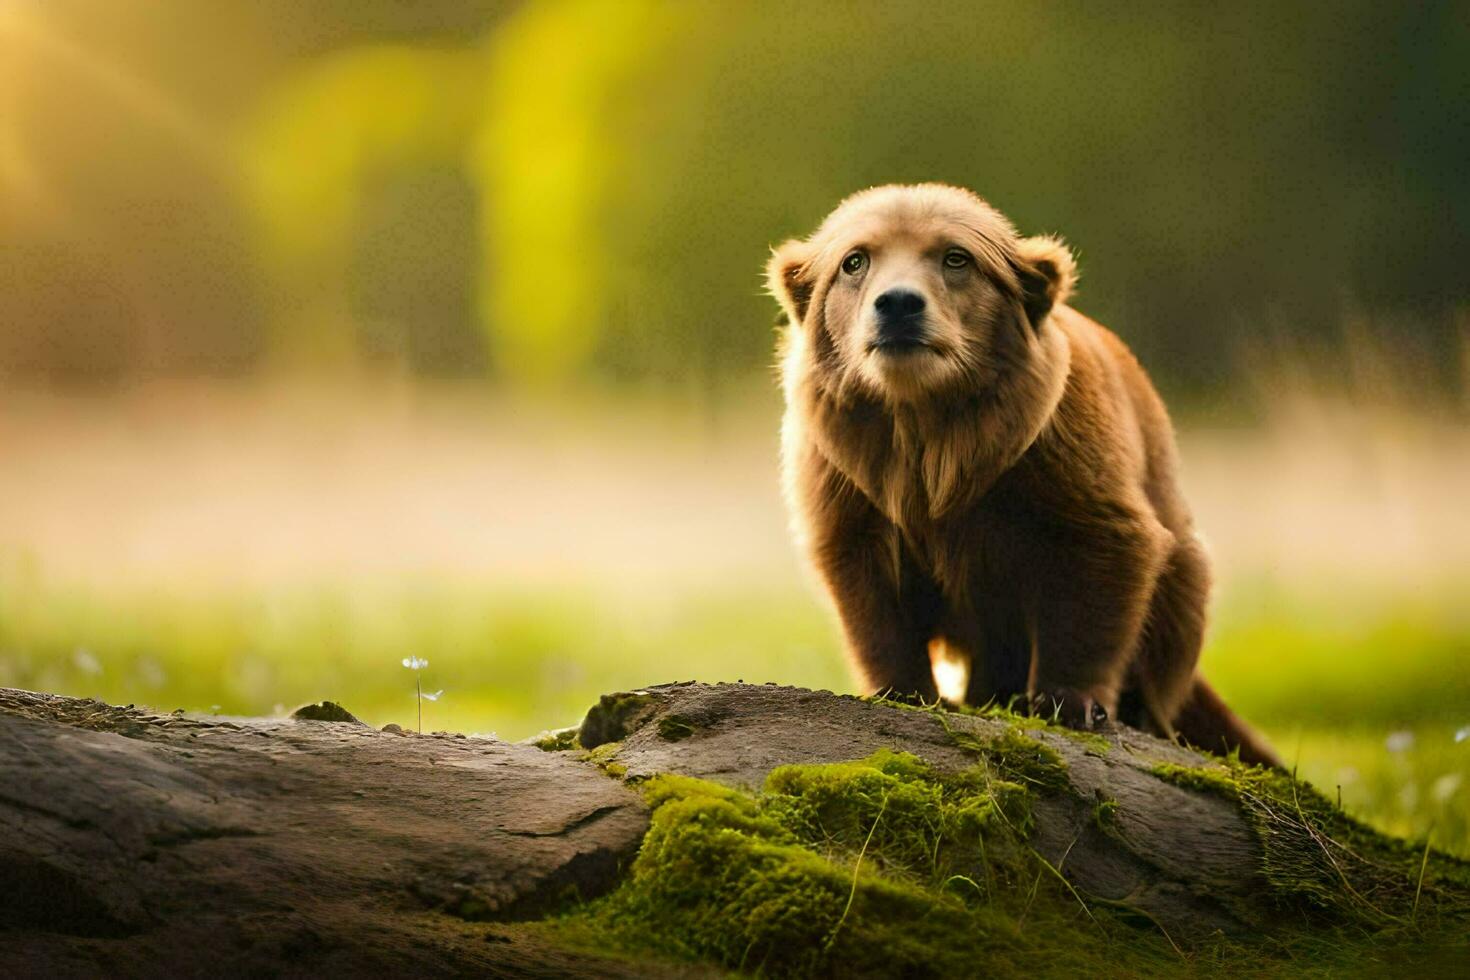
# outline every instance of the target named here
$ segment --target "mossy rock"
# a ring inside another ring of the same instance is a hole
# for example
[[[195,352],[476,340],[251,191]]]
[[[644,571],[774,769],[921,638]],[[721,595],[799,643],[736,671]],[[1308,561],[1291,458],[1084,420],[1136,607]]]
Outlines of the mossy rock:
[[[1469,952],[1470,878],[1462,861],[1375,834],[1285,774],[1212,759],[1132,731],[1082,737],[1010,713],[925,710],[780,688],[685,685],[639,692],[639,720],[600,750],[599,764],[636,785],[653,811],[651,828],[623,884],[615,891],[546,925],[562,942],[770,976],[1306,975],[1449,968]]]
[[[527,740],[527,743],[548,752],[573,751],[581,746],[578,740],[579,730],[578,726],[574,726],[559,729],[549,730]]]
[[[299,721],[343,722],[368,727],[364,723],[341,705],[328,700],[304,705],[292,712],[291,717]]]
[[[646,692],[635,691],[603,695],[597,704],[590,709],[579,730],[578,741],[583,748],[593,749],[605,744],[619,741],[632,731],[652,718],[657,712],[658,707],[656,699]]]
[[[0,689],[0,727],[18,752],[3,753],[10,823],[45,829],[14,837],[12,902],[22,923],[0,946],[11,973],[207,973],[212,947],[178,941],[191,928],[221,940],[248,972],[455,973],[532,976],[845,976],[1460,975],[1470,955],[1470,870],[1429,847],[1376,834],[1288,775],[1199,754],[1124,728],[1086,739],[1007,712],[950,712],[771,686],[684,684],[608,696],[581,730],[604,740],[589,749],[550,752],[491,740],[385,737],[345,724],[158,714]],[[334,902],[279,901],[331,880]],[[264,900],[279,912],[266,921],[255,915]],[[281,938],[319,934],[316,943],[282,943]],[[564,734],[546,747],[572,749]]]

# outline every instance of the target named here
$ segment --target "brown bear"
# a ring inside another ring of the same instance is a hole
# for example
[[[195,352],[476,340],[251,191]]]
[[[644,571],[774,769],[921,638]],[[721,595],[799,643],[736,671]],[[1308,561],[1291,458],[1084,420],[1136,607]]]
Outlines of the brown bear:
[[[1180,490],[1173,433],[1165,407],[1138,362],[1115,334],[1065,304],[1077,279],[1073,257],[1060,240],[1020,236],[1005,217],[969,191],[938,184],[875,187],[846,199],[808,239],[783,243],[768,262],[768,284],[789,321],[782,338],[784,484],[796,534],[835,602],[851,659],[870,690],[933,701],[938,697],[930,650],[939,645],[968,659],[967,704],[1020,702],[1074,727],[1094,728],[1114,719],[1214,751],[1238,750],[1245,761],[1280,765],[1270,747],[1230,711],[1196,671],[1210,583],[1209,563]]]

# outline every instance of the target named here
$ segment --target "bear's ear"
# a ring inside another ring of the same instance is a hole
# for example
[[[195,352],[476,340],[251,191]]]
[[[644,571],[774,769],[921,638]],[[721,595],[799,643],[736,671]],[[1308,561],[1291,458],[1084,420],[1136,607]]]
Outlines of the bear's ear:
[[[1015,266],[1023,294],[1022,301],[1033,328],[1039,327],[1046,315],[1057,305],[1064,302],[1072,295],[1077,277],[1076,262],[1069,249],[1059,239],[1049,236],[1036,236],[1020,240],[1017,246]]]
[[[787,241],[774,250],[766,268],[767,289],[778,301],[792,324],[800,324],[804,322],[815,285],[815,276],[811,266],[813,250],[808,243],[793,239]]]

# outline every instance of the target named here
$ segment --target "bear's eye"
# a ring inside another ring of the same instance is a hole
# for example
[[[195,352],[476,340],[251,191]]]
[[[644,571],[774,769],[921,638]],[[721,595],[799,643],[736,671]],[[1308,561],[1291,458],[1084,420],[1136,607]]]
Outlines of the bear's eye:
[[[841,265],[842,271],[847,274],[853,276],[860,274],[866,266],[867,262],[867,257],[862,251],[853,251],[844,258]]]
[[[950,249],[945,254],[943,260],[944,266],[951,269],[958,269],[963,268],[970,264],[971,258],[969,254],[961,249]]]

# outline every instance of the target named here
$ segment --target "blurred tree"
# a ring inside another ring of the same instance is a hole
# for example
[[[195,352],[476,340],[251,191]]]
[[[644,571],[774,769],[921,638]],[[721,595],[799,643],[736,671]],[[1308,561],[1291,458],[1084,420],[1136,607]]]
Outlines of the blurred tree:
[[[637,264],[612,226],[627,189],[618,179],[635,161],[646,160],[639,130],[627,124],[659,108],[646,102],[647,86],[639,81],[668,61],[682,36],[719,8],[639,0],[574,0],[529,5],[507,20],[490,42],[483,132],[479,136],[474,164],[488,202],[483,215],[488,270],[482,286],[484,315],[507,372],[542,383],[562,380],[588,367],[613,311],[627,293],[629,266]],[[646,215],[634,227],[646,227]]]
[[[503,223],[489,241],[528,270],[487,285],[524,324],[575,371],[584,360],[617,376],[710,379],[747,371],[768,359],[770,304],[758,296],[758,271],[766,245],[787,234],[807,232],[842,195],[876,182],[939,179],[972,186],[1013,216],[1025,231],[1060,231],[1083,253],[1083,307],[1123,331],[1171,386],[1217,384],[1232,377],[1237,346],[1277,332],[1333,337],[1356,306],[1403,312],[1445,340],[1468,285],[1455,271],[1470,213],[1470,190],[1450,178],[1469,143],[1470,95],[1470,20],[1453,17],[1448,6],[1409,9],[1350,2],[1326,11],[1261,3],[1190,9],[1099,8],[1085,3],[899,4],[618,5],[572,0],[524,8],[497,36],[487,128],[514,133],[488,143],[489,192]],[[562,158],[546,155],[553,134],[561,134]]]
[[[115,367],[249,365],[263,348],[285,363],[345,364],[393,350],[419,371],[485,371],[513,383],[556,384],[591,376],[709,386],[756,370],[770,358],[772,304],[760,295],[759,269],[768,244],[808,230],[845,194],[876,182],[937,179],[973,186],[1025,230],[1062,232],[1082,254],[1081,308],[1119,329],[1175,394],[1238,379],[1237,351],[1279,334],[1342,345],[1342,323],[1371,318],[1391,343],[1423,347],[1447,364],[1470,294],[1461,266],[1470,234],[1470,21],[1462,2],[1396,6],[1351,0],[1332,5],[1098,6],[1081,0],[820,4],[581,0],[476,4],[269,0],[230,8],[154,0],[142,17],[97,0],[57,0],[56,5],[0,7],[0,205],[22,215],[1,228],[0,272],[28,283],[0,300],[0,366],[57,359]],[[84,280],[86,304],[58,301]],[[472,337],[466,295],[473,294],[480,336]]]
[[[476,285],[483,271],[480,266],[478,192],[459,165],[446,165],[435,168],[406,169],[378,182],[375,191],[363,201],[351,239],[352,253],[347,273],[351,316],[357,327],[358,348],[370,357],[427,376],[483,376],[487,367],[484,337],[479,320]]]
[[[260,225],[261,258],[269,278],[273,313],[270,329],[272,355],[288,363],[325,365],[352,361],[360,348],[349,278],[364,202],[380,195],[384,184],[406,173],[430,173],[463,164],[468,142],[478,126],[481,61],[475,50],[376,46],[344,50],[313,62],[278,86],[249,124],[244,141],[248,173],[247,189]],[[424,241],[426,252],[401,257],[409,265],[432,265],[461,244],[452,239]],[[426,320],[440,315],[437,305],[416,312]],[[393,270],[374,267],[370,274],[394,276]]]
[[[0,374],[68,381],[106,381],[151,374],[238,373],[257,364],[266,344],[265,324],[279,318],[264,293],[266,278],[257,261],[261,244],[235,131],[271,87],[300,62],[352,45],[396,40],[476,40],[510,0],[311,0],[253,0],[248,4],[197,3],[192,0],[48,0],[0,2]]]

